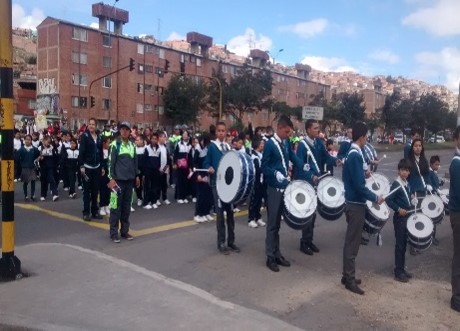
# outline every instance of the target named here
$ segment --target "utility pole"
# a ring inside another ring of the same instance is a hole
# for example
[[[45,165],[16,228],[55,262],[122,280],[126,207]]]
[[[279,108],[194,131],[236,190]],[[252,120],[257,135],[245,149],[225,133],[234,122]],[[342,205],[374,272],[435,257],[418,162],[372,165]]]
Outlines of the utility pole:
[[[0,3],[0,128],[2,137],[1,168],[2,215],[2,256],[0,260],[0,276],[2,279],[11,280],[22,278],[21,267],[21,261],[14,255],[15,240],[14,203],[14,169],[13,144],[14,135],[13,104],[13,69],[12,56],[13,52],[12,37],[12,0],[1,0]]]

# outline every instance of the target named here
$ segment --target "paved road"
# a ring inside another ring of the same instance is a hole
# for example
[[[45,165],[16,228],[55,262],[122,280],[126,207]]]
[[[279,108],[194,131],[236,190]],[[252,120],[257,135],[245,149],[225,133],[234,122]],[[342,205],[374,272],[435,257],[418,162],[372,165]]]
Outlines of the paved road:
[[[82,297],[66,288],[78,284],[101,294],[101,300],[105,299],[104,292],[111,300],[113,294],[108,287],[123,284],[138,295],[138,300],[128,301],[134,306],[127,310],[125,317],[132,321],[146,320],[145,324],[138,324],[139,330],[164,313],[165,324],[193,330],[205,325],[213,328],[215,321],[205,314],[205,309],[222,309],[216,302],[225,302],[222,313],[233,317],[226,321],[225,329],[236,329],[238,321],[250,319],[251,314],[257,317],[258,325],[274,329],[297,327],[304,329],[345,329],[366,330],[370,328],[383,329],[401,329],[395,321],[385,321],[377,316],[363,315],[355,304],[360,299],[344,290],[340,284],[342,247],[345,228],[344,217],[334,222],[325,221],[319,217],[316,224],[315,241],[322,251],[311,257],[303,254],[298,250],[300,233],[281,225],[281,244],[283,253],[292,263],[291,268],[283,268],[280,273],[273,273],[265,267],[264,248],[265,228],[250,229],[246,226],[247,216],[245,211],[238,214],[236,229],[237,244],[242,248],[242,253],[223,256],[217,253],[215,223],[196,224],[192,220],[194,206],[175,204],[148,211],[139,208],[131,215],[132,229],[137,238],[132,242],[123,241],[119,246],[108,241],[108,221],[85,223],[81,221],[81,200],[70,200],[64,196],[57,202],[22,203],[21,185],[17,185],[15,214],[17,255],[23,262],[23,268],[31,277],[12,283],[0,284],[0,288],[11,295],[30,282],[34,284],[56,282],[58,291],[52,293],[53,284],[47,284],[41,294],[48,299],[76,295],[77,302],[84,302]],[[30,325],[21,324],[14,317],[7,323],[6,315],[0,315],[0,323],[13,324],[48,329],[54,323],[59,327],[91,329],[115,327],[109,324],[98,324],[91,314],[103,308],[95,305],[92,309],[77,309],[95,324],[85,324],[84,319],[54,318],[52,312],[38,314],[28,303],[9,296],[0,295],[0,312],[11,305],[10,313],[30,321]],[[358,270],[364,279],[364,289],[379,292],[379,286],[372,279],[391,280],[394,238],[391,224],[383,229],[384,246],[371,245],[362,248],[358,260]],[[415,260],[408,257],[408,265],[416,271],[421,269],[420,262],[436,260],[442,263],[438,256],[451,256],[451,242],[448,221],[439,226],[438,236],[441,240],[441,246],[431,249]],[[390,178],[395,178],[397,164],[403,153],[389,152],[378,170]],[[180,290],[192,288],[191,306],[182,306],[176,289],[168,286],[180,280]],[[175,319],[181,310],[205,318],[184,326],[181,319]],[[128,280],[133,276],[148,288],[158,290],[159,298],[146,292]],[[441,174],[447,169],[452,151],[437,151],[442,161]],[[158,310],[144,311],[143,305],[150,302],[171,307],[171,310]],[[116,280],[110,279],[114,273],[112,263],[128,269]],[[61,314],[71,313],[73,308],[63,309],[69,301],[58,299]],[[439,280],[449,285],[448,264]],[[105,287],[96,287],[105,283],[103,278],[93,285],[93,276],[109,277]],[[210,300],[204,304],[196,293],[209,295]],[[446,290],[443,309],[448,309],[449,294]],[[227,303],[239,308],[230,312],[224,308]],[[147,316],[139,317],[136,313],[136,304]],[[157,283],[160,278],[168,281],[167,287]],[[89,267],[87,280],[81,270]],[[59,278],[60,269],[69,284]],[[34,323],[34,318],[40,318],[40,324]],[[174,301],[179,309],[172,309]],[[33,308],[41,303],[34,301]],[[165,295],[172,294],[171,301]],[[76,273],[81,277],[70,277]],[[86,255],[88,265],[83,261]]]

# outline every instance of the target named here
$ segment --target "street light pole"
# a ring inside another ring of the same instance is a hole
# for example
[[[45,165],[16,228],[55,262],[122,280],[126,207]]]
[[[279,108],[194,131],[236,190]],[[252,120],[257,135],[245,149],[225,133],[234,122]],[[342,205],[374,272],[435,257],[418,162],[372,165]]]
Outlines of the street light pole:
[[[275,56],[272,56],[273,60],[273,65],[277,64],[276,63],[276,56],[277,58],[279,54],[285,50],[281,48],[282,49],[279,49]],[[272,55],[269,51],[265,52],[270,55]]]

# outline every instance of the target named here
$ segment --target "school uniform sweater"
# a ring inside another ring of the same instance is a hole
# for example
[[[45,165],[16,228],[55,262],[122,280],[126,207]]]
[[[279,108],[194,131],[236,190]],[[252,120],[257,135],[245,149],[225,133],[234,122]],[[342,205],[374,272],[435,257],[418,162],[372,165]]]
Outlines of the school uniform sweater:
[[[450,178],[449,201],[448,207],[449,211],[456,212],[460,212],[460,150],[457,149],[456,155],[454,157],[449,168]]]

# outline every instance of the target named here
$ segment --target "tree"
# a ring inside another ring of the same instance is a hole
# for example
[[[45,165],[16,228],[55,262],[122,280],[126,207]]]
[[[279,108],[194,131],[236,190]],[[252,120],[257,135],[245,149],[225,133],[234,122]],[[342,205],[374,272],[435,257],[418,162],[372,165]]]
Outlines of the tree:
[[[311,100],[309,104],[310,106],[314,106],[323,107],[323,111],[322,130],[326,130],[326,128],[335,132],[336,130],[336,126],[338,122],[339,118],[339,104],[336,93],[332,96],[332,100],[328,101],[325,97],[323,91],[318,94],[310,96]]]
[[[338,98],[339,103],[338,108],[339,113],[338,114],[339,120],[345,125],[349,127],[355,123],[359,121],[364,121],[365,108],[364,103],[364,97],[356,92],[350,94],[345,92],[339,95]]]
[[[287,103],[283,101],[284,102],[274,102],[272,106],[271,107],[272,112],[276,114],[275,115],[274,121],[282,115],[285,115],[289,117],[294,116],[300,121],[302,120],[302,107],[299,106],[295,107],[288,106]]]
[[[412,113],[413,125],[420,127],[423,131],[426,129],[434,133],[439,132],[443,127],[444,122],[443,118],[447,117],[448,109],[448,105],[444,102],[434,93],[422,95],[419,100],[415,102],[414,108]]]
[[[164,93],[165,116],[172,120],[172,124],[186,124],[195,123],[203,105],[205,94],[205,86],[201,81],[196,82],[188,76],[176,75],[172,77],[167,86]]]
[[[228,83],[225,78],[222,71],[216,71],[213,69],[212,77],[207,85],[207,91],[208,91],[206,107],[205,108],[209,113],[213,117],[218,118],[219,114],[219,108],[220,88],[219,83],[215,80],[219,80],[222,87],[222,105],[223,109],[222,110],[223,114],[227,113],[225,105],[229,104],[228,103]]]

